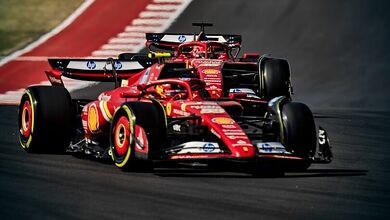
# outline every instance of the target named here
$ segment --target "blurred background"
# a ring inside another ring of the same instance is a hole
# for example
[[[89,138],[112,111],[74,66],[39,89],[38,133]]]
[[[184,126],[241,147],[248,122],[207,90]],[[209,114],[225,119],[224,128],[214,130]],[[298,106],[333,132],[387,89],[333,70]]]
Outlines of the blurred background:
[[[202,21],[214,23],[214,27],[208,29],[208,33],[228,33],[239,34],[243,36],[242,52],[256,52],[286,58],[290,61],[292,72],[292,80],[296,99],[307,103],[314,109],[346,109],[382,111],[390,110],[389,86],[390,82],[390,68],[388,64],[390,57],[390,48],[388,40],[390,36],[390,1],[350,0],[305,1],[293,0],[264,0],[230,1],[216,0],[212,1],[202,0],[191,1],[189,7],[171,25],[167,32],[192,33],[198,30],[191,26],[191,22]],[[35,40],[41,35],[57,25],[81,4],[82,0],[69,0],[65,1],[53,0],[0,0],[0,56],[5,56]],[[106,18],[113,22],[118,17],[115,13]]]

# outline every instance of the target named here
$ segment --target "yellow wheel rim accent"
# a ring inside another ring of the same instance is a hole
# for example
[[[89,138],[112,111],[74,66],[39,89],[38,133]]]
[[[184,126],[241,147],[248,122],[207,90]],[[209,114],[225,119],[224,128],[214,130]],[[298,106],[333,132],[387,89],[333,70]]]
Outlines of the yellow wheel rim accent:
[[[22,111],[22,117],[21,115],[22,121],[22,127],[23,131],[27,131],[30,121],[27,121],[26,118],[28,115],[28,111],[27,107],[24,107]]]
[[[117,143],[119,148],[123,148],[124,143],[126,138],[128,137],[126,137],[125,126],[122,124],[121,123],[117,129],[116,128],[116,133],[115,135],[116,139],[116,143]]]
[[[26,143],[23,142],[20,136],[19,137],[19,141],[22,147],[22,148],[26,149],[29,148],[30,145],[32,140],[32,135],[34,131],[34,113],[35,115],[34,108],[34,103],[32,97],[32,96],[29,90],[25,90],[24,94],[28,96],[30,102],[31,108],[31,131]],[[22,98],[22,100],[24,96],[23,94]]]
[[[135,119],[133,116],[131,109],[127,106],[125,105],[121,107],[125,112],[126,112],[129,119],[129,125],[130,135],[129,139],[134,133],[134,124],[133,124]],[[126,165],[129,159],[132,152],[131,147],[133,141],[130,138],[129,144],[129,148],[127,152],[123,161],[119,163],[116,163],[115,161],[115,165],[120,168]]]

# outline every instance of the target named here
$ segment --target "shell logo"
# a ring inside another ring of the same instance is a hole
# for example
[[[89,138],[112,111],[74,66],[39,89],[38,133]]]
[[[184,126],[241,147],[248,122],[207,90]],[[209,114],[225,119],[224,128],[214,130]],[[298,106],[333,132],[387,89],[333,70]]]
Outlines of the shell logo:
[[[97,109],[95,104],[94,104],[90,106],[88,112],[88,126],[91,131],[95,131],[97,130],[99,126],[99,122]]]
[[[217,118],[213,118],[212,121],[213,122],[217,124],[224,125],[229,124],[233,124],[234,122],[234,120],[230,118],[224,117],[215,117]]]
[[[202,71],[203,73],[208,75],[208,74],[212,75],[220,73],[219,72],[219,71],[215,69],[206,69]]]

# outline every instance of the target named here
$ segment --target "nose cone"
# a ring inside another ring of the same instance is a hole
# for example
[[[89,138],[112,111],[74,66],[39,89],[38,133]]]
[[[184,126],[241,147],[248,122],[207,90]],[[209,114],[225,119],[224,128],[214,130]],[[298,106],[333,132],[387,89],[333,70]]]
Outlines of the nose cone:
[[[191,114],[199,115],[202,119],[202,124],[208,127],[211,132],[223,142],[226,147],[228,147],[231,152],[233,157],[240,158],[246,158],[255,157],[256,150],[242,128],[239,126],[221,106],[214,102],[193,102],[182,105],[182,110],[187,112]]]
[[[221,139],[231,152],[233,157],[242,158],[248,158],[255,157],[255,148],[252,144],[250,140],[240,126],[226,113],[222,114],[214,115],[203,115],[202,117],[204,121],[205,125],[207,125],[212,133]]]

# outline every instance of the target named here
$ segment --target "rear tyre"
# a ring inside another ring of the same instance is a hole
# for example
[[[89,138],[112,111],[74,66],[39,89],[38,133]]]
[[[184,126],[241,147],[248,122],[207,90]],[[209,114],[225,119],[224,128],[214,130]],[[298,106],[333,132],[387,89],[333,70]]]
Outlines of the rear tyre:
[[[71,98],[69,92],[64,87],[46,86],[33,86],[26,89],[23,95],[19,106],[18,117],[19,138],[21,146],[28,152],[55,153],[59,153],[64,152],[67,146],[69,146],[72,132],[74,117]]]
[[[316,129],[314,119],[311,111],[305,104],[292,102],[288,102],[282,106],[282,119],[284,130],[284,139],[283,141],[288,151],[293,152],[294,155],[305,159],[305,161],[298,162],[292,166],[294,170],[305,170],[311,165],[310,158],[314,156],[316,148],[316,144],[317,140],[316,135]]]
[[[143,163],[143,167],[140,166],[140,162],[154,159],[165,142],[166,132],[164,115],[162,114],[163,110],[158,106],[152,103],[140,102],[129,102],[122,105],[116,112],[112,120],[110,139],[110,149],[115,165],[124,170],[141,170],[148,164]]]
[[[275,97],[280,96],[285,96],[289,98],[291,96],[290,91],[290,68],[287,60],[279,59],[267,59],[264,61],[263,72],[263,81],[262,79],[263,85],[263,94],[264,98],[269,100]]]

